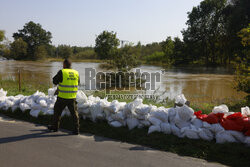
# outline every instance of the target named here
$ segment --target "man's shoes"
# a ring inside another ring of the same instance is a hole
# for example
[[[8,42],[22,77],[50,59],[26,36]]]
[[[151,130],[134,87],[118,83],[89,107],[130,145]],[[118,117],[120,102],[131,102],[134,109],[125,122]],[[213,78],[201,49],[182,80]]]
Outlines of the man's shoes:
[[[56,127],[52,125],[48,125],[48,130],[52,131],[53,132],[57,132],[58,130],[59,129],[55,128]]]

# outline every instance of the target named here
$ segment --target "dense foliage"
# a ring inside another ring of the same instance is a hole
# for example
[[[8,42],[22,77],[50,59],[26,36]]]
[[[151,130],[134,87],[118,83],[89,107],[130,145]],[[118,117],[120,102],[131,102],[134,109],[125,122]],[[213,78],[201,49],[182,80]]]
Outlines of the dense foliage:
[[[22,46],[25,42],[27,45],[27,51],[25,55],[21,54],[22,55],[15,55],[17,59],[29,59],[33,60],[42,59],[42,58],[47,56],[47,53],[46,46],[50,45],[52,36],[50,32],[43,29],[41,25],[37,23],[37,24],[31,21],[24,25],[23,29],[19,30],[15,33],[13,34],[14,42],[17,40],[19,40],[16,44],[20,44],[20,40],[22,44]],[[20,47],[19,45],[14,45],[11,47],[13,48],[16,50]],[[14,48],[15,46],[19,47],[18,48]]]

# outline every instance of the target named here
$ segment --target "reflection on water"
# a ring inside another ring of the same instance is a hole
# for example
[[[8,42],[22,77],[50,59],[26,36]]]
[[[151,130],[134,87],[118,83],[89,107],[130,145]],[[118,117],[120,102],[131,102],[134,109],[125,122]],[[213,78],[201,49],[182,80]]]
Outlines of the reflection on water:
[[[152,66],[143,66],[138,67],[141,71],[154,72],[158,71],[162,73],[161,77],[160,90],[166,91],[165,95],[171,99],[172,99],[177,95],[183,93],[190,101],[201,102],[211,102],[217,100],[223,101],[223,99],[242,99],[245,95],[244,93],[235,91],[232,87],[233,78],[232,71],[229,71],[223,68],[199,68],[194,69],[188,68],[174,68],[161,72],[162,67]],[[52,86],[52,78],[62,67],[62,62],[42,62],[20,61],[0,61],[0,77],[3,79],[16,79],[18,75],[18,70],[21,70],[22,78],[25,82],[37,84],[46,84]],[[78,62],[72,64],[73,68],[79,71],[80,75],[81,84],[84,85],[85,79],[85,68],[95,68],[97,72],[102,70],[98,67],[100,63],[94,63]]]

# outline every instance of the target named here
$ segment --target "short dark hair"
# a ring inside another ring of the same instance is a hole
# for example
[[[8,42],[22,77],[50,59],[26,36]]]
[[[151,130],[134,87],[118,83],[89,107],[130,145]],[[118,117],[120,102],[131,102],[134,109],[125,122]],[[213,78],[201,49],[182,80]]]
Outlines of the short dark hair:
[[[71,61],[67,58],[66,58],[63,63],[66,68],[71,68]]]

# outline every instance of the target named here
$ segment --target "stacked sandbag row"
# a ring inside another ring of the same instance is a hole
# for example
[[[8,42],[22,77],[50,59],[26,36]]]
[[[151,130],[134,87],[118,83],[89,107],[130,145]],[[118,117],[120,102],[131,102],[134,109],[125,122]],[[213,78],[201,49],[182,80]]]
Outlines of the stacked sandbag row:
[[[6,96],[7,92],[8,91],[3,91],[3,89],[0,89],[0,109],[4,110],[8,110],[10,107],[13,113],[18,107],[22,111],[30,110],[30,115],[36,117],[38,117],[39,113],[47,115],[49,115],[53,114],[53,110],[55,101],[56,101],[56,97],[51,95],[46,95],[42,92],[37,91],[37,92],[32,95],[28,96],[19,95],[15,96]]]
[[[211,124],[196,117],[192,108],[186,105],[186,100],[184,95],[176,96],[176,102],[177,106],[172,108],[157,107],[152,105],[143,104],[143,99],[135,99],[132,103],[119,102],[116,100],[110,102],[106,99],[100,99],[99,97],[87,96],[82,91],[78,91],[77,96],[77,102],[79,115],[84,119],[88,118],[95,122],[97,120],[106,120],[111,126],[116,127],[126,126],[130,129],[137,128],[148,127],[148,133],[157,132],[162,132],[166,134],[173,134],[181,138],[186,137],[192,139],[201,139],[210,141],[216,139],[216,143],[237,142],[245,143],[250,145],[250,137],[245,136],[243,133],[237,131],[225,130],[219,123]],[[6,110],[10,107],[13,112],[16,108],[20,108],[23,111],[30,109],[30,115],[36,117],[40,114],[53,114],[53,107],[57,97],[54,94],[56,88],[49,88],[47,97],[43,92],[37,92],[30,96],[16,95],[18,96],[7,96],[7,91],[0,90],[0,109]],[[224,113],[227,115],[234,114],[227,111],[229,109],[225,109],[225,105],[214,107],[213,113]],[[62,114],[69,114],[68,109],[66,108]],[[248,111],[244,109],[245,115]]]

